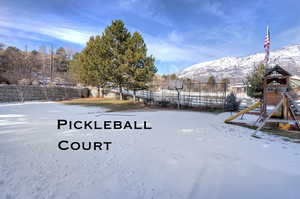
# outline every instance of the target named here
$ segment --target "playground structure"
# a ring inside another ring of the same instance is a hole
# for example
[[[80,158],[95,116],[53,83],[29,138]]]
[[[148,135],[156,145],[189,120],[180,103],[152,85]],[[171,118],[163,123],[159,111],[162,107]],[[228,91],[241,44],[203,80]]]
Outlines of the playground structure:
[[[256,103],[249,107],[241,111],[225,120],[225,123],[227,123],[239,117],[240,116],[241,116],[247,113],[247,112],[251,112],[250,111],[255,109],[261,106],[263,104],[260,102],[256,102]]]
[[[267,70],[264,77],[263,92],[263,98],[262,102],[258,102],[246,109],[236,114],[225,120],[226,123],[233,123],[235,122],[230,122],[240,116],[260,107],[260,114],[257,120],[253,125],[257,127],[255,133],[264,127],[279,128],[285,130],[300,130],[300,125],[299,121],[300,117],[300,108],[298,104],[299,97],[298,94],[299,90],[299,86],[295,82],[291,80],[291,74],[289,73],[278,65],[276,66]]]

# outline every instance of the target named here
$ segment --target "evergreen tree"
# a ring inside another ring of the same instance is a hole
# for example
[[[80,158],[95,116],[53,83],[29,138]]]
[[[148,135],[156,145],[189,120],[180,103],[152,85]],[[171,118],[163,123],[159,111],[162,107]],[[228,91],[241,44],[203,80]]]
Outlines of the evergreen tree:
[[[66,53],[65,49],[62,47],[61,47],[57,49],[55,55],[54,62],[56,67],[56,71],[59,72],[67,72],[69,68],[69,60]]]
[[[80,83],[87,84],[86,70],[84,70],[84,64],[83,57],[82,53],[75,53],[72,60],[71,59],[70,66],[70,73],[72,74],[73,78],[80,82]]]
[[[213,90],[213,87],[214,89],[216,85],[216,81],[214,76],[213,75],[209,77],[207,83],[207,87],[212,90]]]
[[[7,73],[7,77],[10,81],[12,83],[18,83],[18,81],[24,78],[26,74],[25,67],[23,67],[24,65],[24,53],[19,49],[15,47],[9,46],[8,46],[3,53],[3,57],[2,62],[3,71],[6,71]]]
[[[98,96],[103,98],[103,89],[107,84],[109,80],[108,65],[105,58],[106,58],[103,49],[103,42],[102,37],[98,36],[94,37],[91,37],[86,46],[81,53],[76,54],[73,59],[71,63],[71,71],[74,77],[81,82],[88,85],[95,86],[98,88]]]
[[[135,32],[130,39],[126,53],[126,59],[128,63],[128,68],[127,73],[128,77],[127,88],[133,91],[134,101],[136,97],[136,91],[139,90],[146,89],[147,87],[147,82],[151,81],[153,77],[157,70],[154,64],[155,59],[151,56],[147,56],[147,49],[143,39],[141,35],[137,32]]]
[[[119,89],[120,97],[121,101],[123,98],[123,94],[122,90],[126,85],[129,79],[128,73],[129,67],[128,62],[128,58],[126,52],[129,46],[131,35],[129,31],[125,27],[124,23],[120,20],[112,21],[112,24],[106,28],[104,32],[102,37],[103,43],[102,49],[104,54],[103,54],[105,62],[109,68],[110,80],[114,87]]]
[[[38,51],[34,50],[32,51],[31,51],[28,58],[29,66],[31,67],[33,71],[37,72],[41,71],[42,65],[42,64],[39,58],[40,55]]]
[[[147,56],[147,48],[141,35],[137,32],[132,35],[125,27],[123,21],[117,20],[105,29],[102,36],[91,37],[87,45],[82,51],[81,53],[76,55],[71,63],[71,71],[76,79],[85,84],[96,86],[100,89],[108,85],[111,87],[118,88],[119,90],[121,100],[123,99],[123,95],[122,91],[124,87],[133,90],[134,94],[138,90],[147,88],[147,84],[153,77],[156,71],[156,68],[154,64],[154,58],[151,56]]]
[[[211,86],[214,86],[216,83],[215,77],[214,76],[210,76],[208,79],[207,84]]]
[[[263,64],[260,64],[257,68],[256,66],[254,70],[247,78],[247,95],[254,98],[261,99],[262,99],[263,95],[263,83],[265,71],[265,68]]]
[[[227,96],[225,102],[225,110],[228,111],[235,111],[239,110],[239,107],[240,103],[241,102],[237,101],[236,95],[235,97],[234,93],[229,93],[231,94]]]
[[[226,91],[230,83],[230,79],[228,78],[223,78],[221,81],[222,85],[222,89],[226,89]]]

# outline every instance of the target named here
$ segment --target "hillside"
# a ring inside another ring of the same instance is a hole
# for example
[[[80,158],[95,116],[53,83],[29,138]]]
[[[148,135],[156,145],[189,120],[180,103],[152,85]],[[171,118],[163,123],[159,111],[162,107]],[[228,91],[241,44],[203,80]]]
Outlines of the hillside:
[[[236,81],[240,81],[246,77],[248,73],[252,71],[254,67],[263,61],[265,54],[263,53],[259,53],[251,55],[240,57],[226,57],[219,59],[200,63],[190,66],[176,74],[180,77],[198,79],[206,79],[213,74],[218,79],[229,78]],[[300,75],[300,45],[291,45],[278,50],[270,52],[270,66],[278,64],[294,75]]]

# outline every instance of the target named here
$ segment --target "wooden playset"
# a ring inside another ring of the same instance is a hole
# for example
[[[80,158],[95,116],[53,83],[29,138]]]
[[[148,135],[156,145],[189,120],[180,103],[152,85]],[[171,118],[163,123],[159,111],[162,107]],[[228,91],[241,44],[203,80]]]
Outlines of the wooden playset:
[[[300,118],[300,108],[297,103],[298,97],[298,87],[293,85],[293,81],[291,81],[291,74],[278,65],[277,64],[274,68],[267,69],[264,77],[263,94],[263,98],[262,102],[258,102],[246,109],[236,114],[225,120],[226,123],[235,123],[231,121],[244,114],[254,109],[260,108],[260,114],[257,120],[253,126],[257,126],[256,132],[265,127],[274,128],[278,128],[284,130],[300,130],[300,124],[299,122]]]

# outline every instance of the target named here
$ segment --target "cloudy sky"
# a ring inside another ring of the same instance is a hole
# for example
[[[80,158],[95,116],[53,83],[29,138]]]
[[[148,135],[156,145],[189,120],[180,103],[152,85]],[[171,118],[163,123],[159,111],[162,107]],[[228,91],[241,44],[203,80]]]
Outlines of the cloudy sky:
[[[162,0],[31,0],[0,0],[0,42],[24,49],[25,44],[31,49],[37,49],[41,46],[52,45],[56,48],[62,46],[78,51],[82,49],[91,35],[100,34],[111,21],[117,19],[123,20],[130,32],[138,31],[143,35],[148,48],[149,54],[153,54],[156,59],[156,64],[161,74],[175,72],[193,64],[227,56],[244,56],[249,54],[263,51],[263,42],[267,24],[271,27],[271,49],[277,49],[287,45],[300,44],[300,0],[294,0]]]

